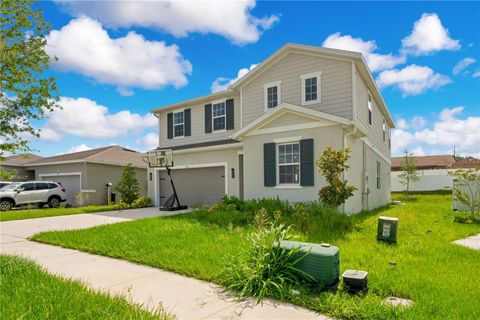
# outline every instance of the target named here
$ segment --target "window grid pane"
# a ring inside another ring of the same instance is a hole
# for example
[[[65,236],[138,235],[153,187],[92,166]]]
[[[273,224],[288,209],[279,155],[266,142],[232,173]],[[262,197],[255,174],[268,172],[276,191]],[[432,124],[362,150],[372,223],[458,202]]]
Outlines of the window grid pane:
[[[212,115],[213,127],[213,131],[225,130],[226,126],[226,113],[225,102],[220,102],[222,103],[213,104],[212,107]]]
[[[299,143],[291,143],[291,144],[278,145],[279,159],[278,157],[279,165],[279,184],[295,184],[299,183],[300,157]]]
[[[317,100],[317,77],[312,77],[314,78],[309,78],[305,79],[305,101],[313,101]]]
[[[184,136],[184,125],[182,124],[178,125],[175,125],[174,128],[174,135],[175,137]]]
[[[174,113],[174,124],[183,124],[184,122],[184,112],[176,112],[178,113]]]
[[[269,108],[273,108],[277,106],[278,104],[278,88],[279,87],[275,86],[267,89],[267,107]]]

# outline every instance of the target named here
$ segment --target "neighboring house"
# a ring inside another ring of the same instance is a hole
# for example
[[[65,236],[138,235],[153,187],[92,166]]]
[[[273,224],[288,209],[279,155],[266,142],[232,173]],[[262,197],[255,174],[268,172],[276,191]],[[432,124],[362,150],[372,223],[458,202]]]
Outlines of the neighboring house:
[[[244,199],[275,197],[295,201],[318,200],[318,192],[326,182],[314,163],[328,145],[336,149],[351,147],[350,170],[342,177],[358,188],[342,209],[350,213],[374,208],[388,203],[390,196],[390,129],[394,127],[392,119],[361,53],[303,45],[287,44],[273,54],[226,90],[157,109],[152,112],[159,118],[159,149],[173,148],[174,160],[173,175],[180,200],[188,205],[218,202],[224,194],[234,195]],[[164,169],[149,169],[149,195],[157,205],[162,204],[172,192]]]
[[[8,157],[5,162],[1,163],[2,168],[8,168],[15,167],[16,170],[20,170],[28,174],[28,178],[18,179],[23,181],[28,180],[49,180],[59,182],[64,186],[67,192],[67,203],[71,205],[77,205],[76,196],[79,192],[88,193],[88,203],[93,204],[105,204],[107,195],[106,186],[109,182],[113,184],[112,192],[119,181],[123,171],[123,166],[131,163],[136,169],[136,176],[139,182],[141,189],[141,194],[146,195],[147,185],[147,178],[146,163],[141,160],[141,153],[118,146],[110,146],[90,150],[49,157],[43,157],[34,156],[28,161],[19,164],[18,156]]]
[[[473,158],[469,158],[461,160],[456,160],[454,156],[450,155],[433,155],[431,156],[414,156],[416,163],[416,167],[419,172],[419,180],[411,184],[410,189],[412,191],[424,191],[447,190],[451,190],[453,187],[453,178],[447,174],[455,169],[480,168],[480,160]],[[391,185],[392,191],[404,191],[406,187],[401,181],[399,177],[401,173],[401,167],[405,157],[392,157],[392,168]]]
[[[6,157],[4,162],[0,162],[0,169],[10,173],[15,181],[23,181],[34,180],[35,178],[34,172],[30,170],[25,170],[24,165],[29,162],[43,158],[40,156],[29,153],[25,154],[15,155]]]

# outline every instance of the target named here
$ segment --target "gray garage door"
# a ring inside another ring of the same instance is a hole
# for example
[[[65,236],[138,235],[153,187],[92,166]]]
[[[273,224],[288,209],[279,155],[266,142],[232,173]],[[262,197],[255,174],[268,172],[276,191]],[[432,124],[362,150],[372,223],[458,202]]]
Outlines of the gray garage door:
[[[181,203],[189,206],[202,204],[206,204],[210,205],[214,203],[218,203],[225,194],[225,171],[224,167],[211,167],[207,168],[183,169],[172,170],[172,177]],[[162,170],[160,173],[160,202],[162,206],[173,192],[170,183],[167,172]]]
[[[66,190],[66,203],[72,206],[76,206],[77,204],[75,200],[75,196],[80,192],[80,175],[69,175],[67,176],[42,176],[42,180],[54,181],[55,182],[60,182]]]

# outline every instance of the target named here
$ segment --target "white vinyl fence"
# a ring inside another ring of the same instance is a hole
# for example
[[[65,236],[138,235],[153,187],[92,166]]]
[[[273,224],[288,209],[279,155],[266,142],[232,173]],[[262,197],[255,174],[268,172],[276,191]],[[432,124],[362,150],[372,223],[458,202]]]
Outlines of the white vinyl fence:
[[[453,186],[453,177],[449,176],[448,172],[454,170],[440,169],[436,169],[432,170],[418,170],[420,180],[419,180],[410,184],[410,191],[424,191],[447,190],[452,190]],[[391,172],[391,191],[396,192],[400,192],[405,190],[406,186],[400,183],[399,175],[403,172],[399,171]]]

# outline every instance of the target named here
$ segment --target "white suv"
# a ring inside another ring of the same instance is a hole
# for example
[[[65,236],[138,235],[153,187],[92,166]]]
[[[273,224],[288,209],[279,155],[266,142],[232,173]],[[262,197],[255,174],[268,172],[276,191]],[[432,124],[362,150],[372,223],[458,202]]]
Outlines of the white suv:
[[[37,204],[40,208],[47,204],[54,209],[59,206],[61,202],[65,202],[66,200],[65,188],[59,182],[45,181],[30,181],[28,182],[17,182],[7,185],[0,189],[0,211],[4,211],[9,210],[13,207],[21,205],[32,204]]]

